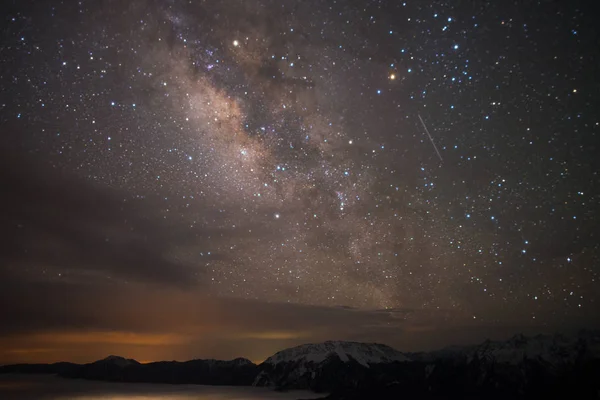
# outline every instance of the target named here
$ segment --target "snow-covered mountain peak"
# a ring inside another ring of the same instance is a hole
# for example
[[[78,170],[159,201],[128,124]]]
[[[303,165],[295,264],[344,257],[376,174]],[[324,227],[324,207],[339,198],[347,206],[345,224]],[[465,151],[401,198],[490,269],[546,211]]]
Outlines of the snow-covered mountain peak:
[[[284,350],[277,353],[266,360],[265,364],[277,365],[278,363],[287,362],[321,363],[329,357],[336,356],[343,362],[347,362],[351,359],[368,368],[369,364],[386,363],[397,361],[410,361],[404,354],[388,346],[381,344],[338,341],[325,341],[327,342],[316,344],[306,344]]]
[[[575,359],[585,353],[589,356],[596,357],[600,355],[600,351],[593,338],[593,334],[586,336],[580,334],[578,337],[567,337],[559,334],[551,335],[541,335],[530,337],[522,335],[516,335],[505,341],[487,341],[480,345],[474,347],[474,353],[471,355],[478,358],[496,362],[516,365],[525,360],[531,360],[542,361],[554,365],[562,363],[574,363]]]

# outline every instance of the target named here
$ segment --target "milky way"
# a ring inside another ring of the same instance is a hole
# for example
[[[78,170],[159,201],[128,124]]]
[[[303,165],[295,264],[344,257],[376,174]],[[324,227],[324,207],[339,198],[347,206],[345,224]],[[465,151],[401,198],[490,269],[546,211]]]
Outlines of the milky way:
[[[14,250],[3,268],[21,279],[91,283],[151,281],[194,289],[209,295],[270,302],[372,309],[451,310],[478,321],[509,322],[512,309],[524,319],[547,321],[593,314],[598,297],[598,248],[597,239],[599,98],[597,36],[583,6],[429,2],[289,1],[138,1],[18,2],[4,12],[0,112],[3,129],[2,150],[20,159],[15,171],[31,162],[107,193],[119,206],[80,231],[116,252],[134,242],[149,256],[132,267],[115,267],[112,260],[91,262],[68,246],[55,263],[29,257],[52,233],[42,235],[26,213],[7,220]],[[76,263],[60,260],[76,252]]]

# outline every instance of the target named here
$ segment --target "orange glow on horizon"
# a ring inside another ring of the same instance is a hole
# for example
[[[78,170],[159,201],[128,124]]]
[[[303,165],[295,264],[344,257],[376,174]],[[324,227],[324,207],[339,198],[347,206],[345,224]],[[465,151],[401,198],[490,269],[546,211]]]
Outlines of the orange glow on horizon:
[[[62,344],[60,343],[70,344],[122,344],[148,346],[154,346],[178,344],[184,344],[188,342],[187,337],[182,335],[170,334],[140,333],[115,331],[86,331],[84,332],[59,332],[35,334],[27,335],[25,339],[32,342],[40,343]]]
[[[0,349],[0,364],[51,362],[63,361],[80,362],[91,362],[109,355],[114,354],[128,357],[142,356],[145,360],[154,358],[159,359],[161,354],[169,353],[165,349],[176,347],[189,343],[191,338],[186,335],[154,333],[140,333],[116,331],[87,331],[81,332],[71,331],[69,332],[50,332],[15,335],[2,338]]]

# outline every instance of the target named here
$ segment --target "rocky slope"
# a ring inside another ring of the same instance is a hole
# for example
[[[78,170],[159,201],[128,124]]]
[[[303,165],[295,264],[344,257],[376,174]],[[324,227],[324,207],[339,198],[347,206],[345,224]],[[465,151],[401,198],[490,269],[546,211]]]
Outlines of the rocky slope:
[[[380,344],[334,341],[330,341],[319,344],[306,344],[281,351],[270,357],[260,365],[261,372],[254,381],[255,386],[272,386],[280,388],[306,388],[318,391],[330,391],[340,387],[356,387],[360,382],[371,381],[377,378],[380,374],[380,365],[390,365],[403,364],[411,362],[404,354],[388,346]]]
[[[470,346],[450,346],[437,351],[417,353],[406,353],[411,360],[431,362],[437,360],[461,360],[465,362],[472,362],[476,360],[480,362],[517,365],[525,361],[536,361],[555,366],[566,364],[572,364],[586,358],[600,358],[600,332],[590,331],[581,331],[578,335],[570,337],[558,334],[552,335],[540,335],[529,337],[519,334],[505,341],[493,341],[487,340],[478,345]]]
[[[455,346],[428,353],[407,353],[414,378],[410,380],[380,380],[376,385],[364,384],[355,390],[341,389],[332,394],[331,399],[395,399],[409,395],[425,398],[496,398],[500,399],[519,398],[600,398],[600,332],[584,331],[573,338],[560,335],[540,335],[533,337],[517,335],[505,341],[486,341],[478,345],[461,347]]]
[[[402,353],[385,345],[344,342],[329,342],[300,346],[282,351],[272,356],[259,366],[261,371],[254,381],[255,385],[282,388],[293,388],[332,392],[331,399],[394,398],[413,396],[424,398],[462,398],[466,396],[497,398],[528,398],[579,395],[582,399],[600,393],[600,383],[596,377],[600,375],[600,332],[584,331],[575,337],[540,335],[533,337],[517,335],[506,341],[485,341],[479,345],[462,347],[455,346],[428,353]]]

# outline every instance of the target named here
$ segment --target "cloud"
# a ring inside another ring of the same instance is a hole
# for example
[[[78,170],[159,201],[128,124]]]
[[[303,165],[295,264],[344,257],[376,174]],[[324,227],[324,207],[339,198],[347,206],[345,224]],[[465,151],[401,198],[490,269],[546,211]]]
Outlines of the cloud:
[[[67,282],[43,280],[19,284],[13,279],[14,285],[0,292],[0,320],[4,322],[0,327],[0,363],[65,360],[87,362],[113,354],[144,360],[186,360],[196,358],[212,358],[229,359],[241,356],[260,362],[277,351],[296,345],[333,340],[343,340],[384,343],[404,351],[426,350],[452,344],[476,343],[487,338],[508,338],[516,332],[534,333],[551,332],[562,325],[544,326],[516,318],[512,325],[476,320],[464,313],[447,310],[392,309],[388,310],[366,310],[347,307],[326,307],[219,297],[212,296],[197,288],[158,285],[151,283],[113,284],[104,282],[73,285]],[[562,327],[577,325],[572,322]]]
[[[71,331],[65,332],[41,333],[33,333],[23,337],[28,341],[39,343],[68,345],[81,344],[117,344],[151,346],[164,345],[183,344],[190,340],[186,337],[181,335],[165,334],[156,334],[148,333],[142,334],[131,332],[109,331],[83,331],[79,332]]]
[[[288,340],[304,338],[311,336],[310,332],[306,331],[256,331],[258,332],[237,333],[231,336],[232,338],[239,339],[249,339],[272,340]]]
[[[0,156],[0,179],[3,183],[3,194],[0,199],[0,207],[3,211],[0,227],[0,234],[4,239],[4,249],[0,254],[0,275],[29,273],[40,277],[43,272],[55,277],[54,272],[80,274],[98,274],[104,277],[117,276],[130,280],[182,285],[188,284],[193,273],[187,266],[168,258],[171,243],[185,244],[189,240],[181,229],[161,223],[157,211],[159,207],[135,201],[131,196],[106,186],[91,184],[26,158],[11,156],[2,152]]]

